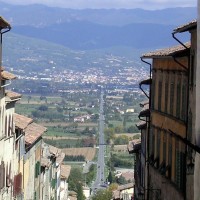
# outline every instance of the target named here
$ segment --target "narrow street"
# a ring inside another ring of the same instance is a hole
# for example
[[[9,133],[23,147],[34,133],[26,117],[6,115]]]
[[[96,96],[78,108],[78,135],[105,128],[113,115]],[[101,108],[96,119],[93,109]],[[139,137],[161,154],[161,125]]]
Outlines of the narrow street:
[[[105,149],[104,132],[104,115],[103,111],[104,103],[103,97],[104,93],[102,89],[100,99],[99,121],[99,148],[97,164],[97,172],[96,179],[94,183],[92,188],[93,192],[98,189],[103,188],[105,188],[104,181],[104,169],[105,165],[104,154]]]

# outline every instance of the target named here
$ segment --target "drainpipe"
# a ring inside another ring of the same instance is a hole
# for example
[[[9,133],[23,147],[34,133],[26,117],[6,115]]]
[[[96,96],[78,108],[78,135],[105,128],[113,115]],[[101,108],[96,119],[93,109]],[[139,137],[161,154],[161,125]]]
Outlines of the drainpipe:
[[[149,142],[150,131],[151,115],[151,86],[150,84],[149,93],[149,112],[150,110],[149,120],[145,120],[148,121],[148,125],[147,138],[147,156],[149,160],[150,155],[149,151],[150,141]],[[145,162],[147,163],[147,198],[144,199],[150,200],[150,196],[149,192],[150,186],[150,179],[149,166],[149,162]],[[149,65],[149,71],[150,79],[152,79],[152,64],[144,60],[142,56],[141,58],[141,61],[148,65]],[[145,156],[145,161],[146,159],[146,154]]]
[[[188,58],[188,66],[187,66],[184,65],[180,62],[173,56],[174,61],[180,66],[187,71],[188,76],[187,81],[187,106],[186,123],[186,140],[188,137],[188,121],[189,105],[189,85],[190,69],[189,71],[190,63],[190,53],[189,51]],[[173,32],[172,35],[173,38],[181,45],[186,49],[189,50],[189,48],[174,35],[177,33]],[[186,188],[187,182],[187,177],[186,166],[184,166],[185,168],[185,182],[184,199],[186,200],[187,196],[186,197],[187,190],[186,192],[187,186]],[[185,147],[185,163],[188,163],[186,162],[187,160],[187,144]]]

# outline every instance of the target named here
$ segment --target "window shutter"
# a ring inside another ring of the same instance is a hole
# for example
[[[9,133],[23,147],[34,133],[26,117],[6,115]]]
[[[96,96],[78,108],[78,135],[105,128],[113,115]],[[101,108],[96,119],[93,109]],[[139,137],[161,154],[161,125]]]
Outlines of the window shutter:
[[[7,114],[5,117],[5,136],[7,137],[8,136],[7,125]]]
[[[174,84],[175,83],[171,82],[170,89],[170,114],[173,115],[174,101]]]
[[[181,87],[180,82],[178,82],[177,85],[177,93],[176,102],[177,100],[176,105],[176,114],[177,118],[180,118],[180,114],[181,104]],[[179,79],[177,80],[179,81]]]
[[[158,92],[158,111],[161,111],[162,99],[162,81],[159,81]]]
[[[165,112],[168,113],[168,96],[169,84],[168,77],[166,78],[165,87]]]

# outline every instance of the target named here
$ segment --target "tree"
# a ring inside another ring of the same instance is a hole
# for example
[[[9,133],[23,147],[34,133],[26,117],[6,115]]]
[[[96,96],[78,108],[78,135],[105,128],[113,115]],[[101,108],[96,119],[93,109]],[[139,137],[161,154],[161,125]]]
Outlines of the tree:
[[[77,185],[77,192],[76,190],[77,194],[77,200],[85,200],[86,199],[83,193],[83,189],[81,184],[78,182]]]
[[[112,191],[111,191],[108,189],[104,190],[98,190],[96,194],[93,196],[92,195],[92,200],[108,200],[112,199]]]
[[[43,111],[47,111],[48,110],[48,106],[44,105],[41,105],[38,109],[38,110]]]
[[[30,96],[29,97],[28,95],[27,100],[29,104],[32,97]]]
[[[113,181],[112,172],[110,170],[108,177],[108,182],[112,183]]]

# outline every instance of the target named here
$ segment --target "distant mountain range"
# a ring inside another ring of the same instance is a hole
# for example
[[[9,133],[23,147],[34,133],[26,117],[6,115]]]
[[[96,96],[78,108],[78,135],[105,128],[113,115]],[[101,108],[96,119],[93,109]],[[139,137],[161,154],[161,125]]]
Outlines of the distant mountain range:
[[[78,10],[63,8],[55,8],[37,4],[24,6],[20,5],[11,5],[6,3],[0,2],[0,11],[1,15],[11,22],[12,25],[27,25],[39,27],[52,25],[53,24],[61,24],[75,20],[84,21],[105,25],[112,25],[121,26],[134,23],[152,23],[159,24],[172,25],[176,26],[191,20],[197,17],[197,8],[172,8],[160,10],[152,10],[154,11],[139,9],[88,9]]]
[[[94,9],[77,10],[61,8],[54,8],[41,5],[29,5],[27,6],[11,5],[1,2],[0,13],[12,24],[13,28],[12,32],[22,35],[53,42],[73,49],[84,50],[89,50],[105,48],[109,48],[115,46],[124,46],[141,49],[146,48],[156,48],[173,45],[177,43],[171,38],[171,31],[177,26],[196,18],[196,8],[176,8],[151,11],[139,9],[104,9],[92,10]],[[188,38],[183,38],[185,42]]]

